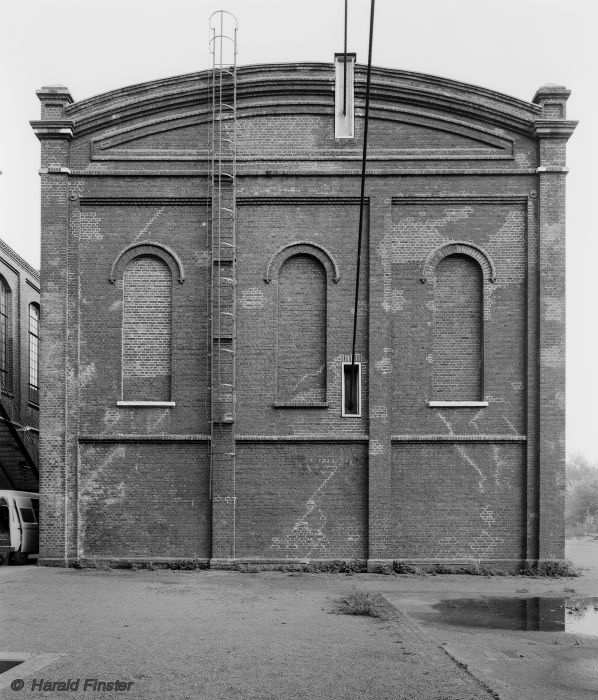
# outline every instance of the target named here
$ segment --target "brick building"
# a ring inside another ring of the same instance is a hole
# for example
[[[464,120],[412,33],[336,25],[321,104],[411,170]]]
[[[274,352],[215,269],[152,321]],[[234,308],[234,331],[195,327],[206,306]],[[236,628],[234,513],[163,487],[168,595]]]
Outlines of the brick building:
[[[214,117],[209,72],[135,85],[78,102],[61,86],[40,89],[41,119],[32,123],[42,147],[42,303],[45,310],[42,367],[41,562],[60,566],[79,559],[204,559],[217,567],[245,561],[350,559],[376,564],[400,559],[421,563],[481,560],[511,567],[522,561],[564,557],[564,355],[565,145],[576,124],[566,120],[566,88],[544,85],[529,103],[482,88],[432,76],[374,67],[372,74],[366,214],[357,338],[360,396],[353,407],[344,392],[351,352],[365,73],[349,56],[346,116],[339,107],[344,62],[250,66],[237,69],[236,111]],[[236,172],[223,152],[215,173],[214,133],[236,141]]]
[[[0,490],[16,490],[38,492],[38,438],[39,416],[39,350],[40,286],[39,273],[4,242],[0,240]]]

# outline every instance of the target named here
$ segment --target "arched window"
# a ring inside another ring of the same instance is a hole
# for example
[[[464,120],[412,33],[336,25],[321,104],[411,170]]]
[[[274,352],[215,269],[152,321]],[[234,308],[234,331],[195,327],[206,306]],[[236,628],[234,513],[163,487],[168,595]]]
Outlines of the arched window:
[[[40,312],[39,305],[32,303],[29,306],[29,401],[35,404],[39,404],[39,330]]]
[[[462,254],[451,254],[441,259],[435,268],[432,391],[433,399],[437,401],[481,401],[483,397],[483,278],[481,265],[473,258]]]
[[[12,391],[12,297],[10,288],[4,279],[0,277],[0,375],[2,387],[5,391]]]
[[[296,254],[287,258],[280,268],[278,276],[278,371],[277,394],[278,402],[296,404],[317,404],[326,402],[326,310],[327,280],[325,267],[316,257],[308,254]]]
[[[162,259],[151,255],[140,255],[131,259],[126,266],[123,277],[123,339],[122,362],[122,389],[123,401],[170,401],[171,387],[172,301],[172,276],[170,268]]]

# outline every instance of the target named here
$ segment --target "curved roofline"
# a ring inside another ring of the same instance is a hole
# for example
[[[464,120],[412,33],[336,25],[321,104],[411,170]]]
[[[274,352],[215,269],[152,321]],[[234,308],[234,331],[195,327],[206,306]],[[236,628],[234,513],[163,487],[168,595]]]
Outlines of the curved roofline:
[[[446,110],[468,113],[471,117],[494,122],[519,131],[531,132],[531,126],[541,112],[541,106],[493,90],[439,76],[391,68],[372,67],[372,100],[419,104]],[[149,111],[160,112],[197,101],[195,91],[207,91],[209,69],[130,85],[93,96],[66,106],[64,115],[85,131],[96,130],[135,118],[136,103],[145,115]],[[238,97],[240,110],[244,99],[251,99],[254,89],[268,94],[270,101],[273,96],[300,92],[327,94],[333,100],[334,63],[306,63],[272,63],[247,65],[238,68]],[[356,89],[358,93],[364,91],[366,67],[359,63],[356,68]],[[120,118],[115,121],[114,116],[121,108]]]

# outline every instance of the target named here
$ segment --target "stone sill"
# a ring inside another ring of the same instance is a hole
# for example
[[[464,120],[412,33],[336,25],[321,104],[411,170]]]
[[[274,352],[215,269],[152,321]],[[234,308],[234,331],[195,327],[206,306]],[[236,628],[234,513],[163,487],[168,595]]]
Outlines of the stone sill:
[[[177,403],[168,401],[117,401],[117,407],[175,407]]]
[[[306,408],[310,409],[313,408],[328,408],[329,406],[328,402],[301,402],[303,403],[295,402],[297,403],[289,402],[276,402],[272,405],[275,409],[284,408],[299,408],[297,409]]]
[[[476,408],[487,407],[489,405],[487,401],[428,401],[428,406],[435,408],[465,408],[472,407]]]

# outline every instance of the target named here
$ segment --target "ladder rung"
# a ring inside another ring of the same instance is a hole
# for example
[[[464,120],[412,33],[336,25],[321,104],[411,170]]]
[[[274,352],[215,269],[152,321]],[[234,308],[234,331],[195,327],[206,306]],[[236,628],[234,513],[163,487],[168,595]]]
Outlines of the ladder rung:
[[[230,285],[230,286],[234,286],[235,285],[235,281],[231,278],[224,277],[220,276],[219,276],[215,278],[214,282],[216,281],[223,282]]]

